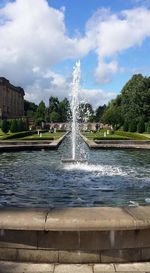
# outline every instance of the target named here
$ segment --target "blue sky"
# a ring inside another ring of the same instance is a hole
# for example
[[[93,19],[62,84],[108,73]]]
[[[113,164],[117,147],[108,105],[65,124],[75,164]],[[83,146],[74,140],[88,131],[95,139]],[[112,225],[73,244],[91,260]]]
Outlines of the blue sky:
[[[92,103],[95,108],[99,104],[106,103],[113,98],[120,92],[123,86],[132,75],[136,73],[141,73],[146,76],[150,75],[149,57],[150,47],[150,0],[101,0],[16,0],[12,1],[6,0],[0,0],[0,42],[1,52],[0,75],[7,77],[13,84],[20,85],[25,89],[27,99],[38,103],[43,99],[47,104],[48,98],[52,95],[56,95],[61,99],[66,96],[69,97],[72,68],[76,60],[80,59],[82,72],[81,89],[82,98]]]
[[[66,25],[70,35],[75,35],[75,32],[78,31],[84,35],[85,29],[85,25],[88,20],[97,9],[106,8],[110,9],[112,12],[117,13],[123,10],[128,9],[133,9],[139,7],[143,7],[149,8],[150,4],[150,1],[114,0],[116,1],[108,0],[61,0],[49,0],[49,5],[59,9],[62,7],[65,7],[65,19]],[[150,76],[150,68],[148,55],[150,50],[150,39],[146,39],[142,44],[142,46],[138,46],[132,47],[122,53],[117,57],[122,67],[126,68],[125,73],[121,72],[114,76],[111,82],[106,84],[105,85],[105,89],[112,90],[116,92],[120,92],[123,86],[132,75],[134,73],[141,73],[146,76]],[[104,85],[100,84],[96,84],[93,78],[93,72],[96,65],[97,60],[95,54],[91,53],[82,61],[83,79],[83,83],[86,88],[97,88],[99,87],[103,89]],[[71,70],[72,65],[72,61],[69,66]]]

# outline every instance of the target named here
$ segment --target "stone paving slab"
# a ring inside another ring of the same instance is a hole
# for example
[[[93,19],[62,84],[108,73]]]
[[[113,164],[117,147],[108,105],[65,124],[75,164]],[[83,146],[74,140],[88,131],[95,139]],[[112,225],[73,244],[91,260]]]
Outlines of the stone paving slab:
[[[93,268],[94,269],[94,273],[111,272],[115,272],[115,268],[113,264],[95,264]]]
[[[84,265],[78,264],[74,265],[70,264],[59,264],[61,265],[56,265],[54,271],[54,273],[93,273],[93,271],[92,266],[88,265]]]
[[[6,262],[2,262],[1,260],[0,265],[0,273],[53,273],[54,271],[54,264],[34,264],[24,263]]]
[[[122,273],[122,271],[127,272],[133,272],[131,271],[138,272],[150,272],[150,262],[146,262],[144,263],[132,263],[120,264],[116,264],[114,265],[117,272],[121,271]]]
[[[150,273],[150,264],[149,262],[145,263],[115,264],[58,264],[38,263],[26,263],[6,262],[0,261],[0,273],[107,273],[105,272],[113,273],[115,272],[120,273],[124,273],[128,272],[133,273],[137,272],[142,273]]]

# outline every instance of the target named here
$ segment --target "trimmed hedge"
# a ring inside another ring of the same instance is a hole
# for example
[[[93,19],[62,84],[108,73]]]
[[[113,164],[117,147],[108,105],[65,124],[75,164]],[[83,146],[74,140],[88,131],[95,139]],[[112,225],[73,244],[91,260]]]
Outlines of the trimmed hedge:
[[[4,136],[3,140],[13,139],[26,137],[27,136],[34,134],[36,132],[30,131],[26,131],[22,132],[14,133],[13,134],[6,136]]]
[[[47,141],[51,140],[55,140],[54,139],[53,137],[45,138],[47,137],[35,137],[31,138],[25,138],[22,140],[27,141],[42,140],[40,141],[45,140],[49,140]]]
[[[94,141],[101,140],[111,140],[109,141],[114,140],[131,140],[129,138],[125,137],[120,137],[122,136],[118,137],[120,136],[116,137],[118,136],[112,136],[114,137],[109,138],[111,137],[97,137],[93,138]]]

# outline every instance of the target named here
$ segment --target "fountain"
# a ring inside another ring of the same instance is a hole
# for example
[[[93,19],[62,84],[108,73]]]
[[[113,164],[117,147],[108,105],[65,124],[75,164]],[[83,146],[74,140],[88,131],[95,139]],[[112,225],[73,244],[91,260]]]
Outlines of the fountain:
[[[71,129],[72,147],[72,158],[66,159],[62,159],[62,162],[67,163],[81,163],[86,162],[86,160],[78,158],[77,148],[78,144],[79,133],[78,116],[79,97],[80,83],[81,74],[80,63],[80,59],[75,65],[73,71],[73,79],[71,88],[72,90],[71,95],[72,99],[71,102],[72,120]]]

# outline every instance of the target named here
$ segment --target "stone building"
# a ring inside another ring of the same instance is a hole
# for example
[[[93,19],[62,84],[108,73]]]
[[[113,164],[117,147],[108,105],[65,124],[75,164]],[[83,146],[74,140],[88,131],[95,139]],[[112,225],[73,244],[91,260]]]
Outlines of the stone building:
[[[24,90],[20,87],[16,87],[11,84],[6,78],[2,77],[0,77],[0,118],[15,118],[20,117],[24,115],[24,94],[25,96]]]

